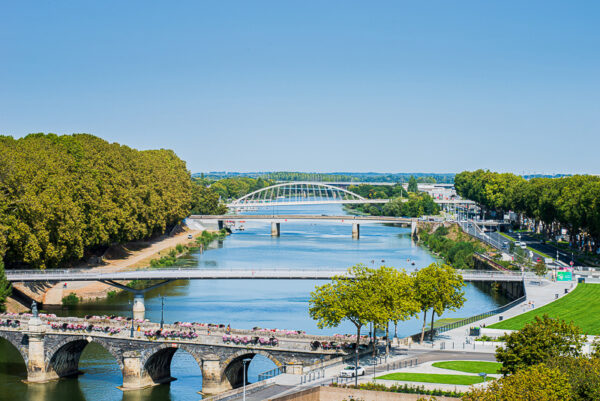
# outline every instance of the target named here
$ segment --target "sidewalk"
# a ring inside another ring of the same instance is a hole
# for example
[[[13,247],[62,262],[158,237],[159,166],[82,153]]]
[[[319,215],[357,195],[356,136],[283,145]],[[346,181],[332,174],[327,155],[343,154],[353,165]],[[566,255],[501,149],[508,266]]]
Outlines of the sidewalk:
[[[422,344],[414,343],[411,345],[411,349],[432,349],[454,351],[467,350],[471,352],[483,352],[487,353],[494,352],[497,347],[501,345],[499,342],[481,342],[475,341],[469,335],[469,327],[485,327],[498,322],[501,316],[505,320],[553,302],[558,298],[565,296],[565,288],[570,292],[576,287],[577,282],[553,282],[545,280],[540,280],[537,282],[530,280],[525,283],[525,289],[527,297],[525,301],[502,313],[474,322],[468,326],[459,327],[448,331],[436,336],[434,343],[426,342]],[[498,330],[498,335],[511,332],[511,330]],[[484,332],[491,331],[495,329],[484,329]]]

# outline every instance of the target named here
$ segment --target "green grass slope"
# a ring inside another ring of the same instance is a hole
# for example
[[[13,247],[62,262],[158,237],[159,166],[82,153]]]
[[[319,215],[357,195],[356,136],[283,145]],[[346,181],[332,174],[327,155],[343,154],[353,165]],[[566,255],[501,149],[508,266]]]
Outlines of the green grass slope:
[[[460,371],[470,373],[479,373],[484,372],[488,374],[497,374],[499,370],[502,366],[502,364],[497,362],[473,361],[446,361],[442,362],[436,362],[431,365],[438,368]]]
[[[429,383],[451,384],[460,385],[470,385],[483,382],[483,378],[478,376],[466,375],[438,374],[414,373],[393,373],[377,377],[377,379],[403,381]]]
[[[494,324],[487,327],[498,329],[520,330],[537,316],[547,315],[554,318],[559,318],[568,322],[572,321],[582,329],[584,333],[591,335],[600,335],[600,300],[600,284],[579,284],[573,292],[551,303],[544,306],[506,320]]]

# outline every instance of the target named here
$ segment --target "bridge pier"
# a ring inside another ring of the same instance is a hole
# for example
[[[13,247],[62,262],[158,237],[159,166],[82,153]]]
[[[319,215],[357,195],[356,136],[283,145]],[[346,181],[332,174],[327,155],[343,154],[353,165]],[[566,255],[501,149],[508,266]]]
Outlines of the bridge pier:
[[[222,220],[218,220],[218,229],[221,230],[224,228],[224,221]]]
[[[352,228],[352,238],[355,239],[359,239],[360,235],[360,224],[356,223],[353,223]]]
[[[45,356],[44,337],[45,327],[39,318],[34,317],[29,320],[27,333],[28,337],[28,349],[27,372],[27,382],[36,383],[46,382],[57,378],[57,375],[52,372],[47,372]]]
[[[280,236],[280,223],[278,222],[271,222],[271,236]]]
[[[144,294],[142,293],[135,293],[133,303],[133,318],[137,320],[144,320],[145,318],[145,307]]]

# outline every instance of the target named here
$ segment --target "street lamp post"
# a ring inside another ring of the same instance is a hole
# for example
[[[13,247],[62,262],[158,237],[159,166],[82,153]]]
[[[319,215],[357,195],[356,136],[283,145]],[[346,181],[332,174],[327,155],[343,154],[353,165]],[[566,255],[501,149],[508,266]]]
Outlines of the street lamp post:
[[[246,364],[250,362],[251,360],[251,358],[246,358],[242,360],[243,364],[243,401],[247,400],[246,399]]]
[[[160,328],[162,331],[164,324],[164,296],[161,296],[161,317]]]
[[[132,306],[131,315],[131,324],[130,337],[133,338],[134,332],[134,315],[133,308]],[[127,302],[131,305],[131,301]]]

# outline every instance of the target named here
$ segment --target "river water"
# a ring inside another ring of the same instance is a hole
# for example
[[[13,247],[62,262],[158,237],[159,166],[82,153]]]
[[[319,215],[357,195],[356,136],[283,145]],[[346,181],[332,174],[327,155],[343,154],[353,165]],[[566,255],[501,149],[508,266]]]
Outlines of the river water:
[[[359,241],[351,238],[351,224],[334,223],[286,222],[281,224],[281,236],[276,238],[270,236],[270,223],[244,222],[245,231],[236,231],[224,240],[213,243],[208,251],[187,255],[179,261],[179,265],[200,268],[245,268],[250,269],[273,268],[347,268],[357,263],[373,266],[386,265],[411,271],[434,262],[434,257],[411,241],[410,229],[380,224],[362,224]],[[355,333],[354,325],[348,323],[332,328],[320,330],[308,315],[308,298],[315,286],[325,282],[305,280],[197,280],[173,282],[146,294],[146,317],[154,321],[161,321],[161,296],[165,297],[164,317],[166,322],[187,321],[228,324],[236,328],[264,327],[303,330],[312,334]],[[63,379],[53,383],[27,385],[21,382],[26,378],[25,366],[18,352],[4,340],[0,340],[0,400],[112,401],[117,400],[182,400],[199,399],[202,382],[200,368],[192,357],[184,351],[177,351],[172,361],[172,376],[178,378],[174,382],[149,389],[124,393],[117,388],[123,381],[116,361],[100,346],[92,343],[85,348],[80,361],[80,369],[85,373],[76,378]],[[80,305],[69,310],[51,311],[59,315],[114,314],[130,316],[131,298],[126,292],[108,300]],[[465,289],[467,301],[461,310],[447,313],[442,317],[466,317],[492,309],[507,301],[491,295],[470,284]],[[262,214],[317,214],[340,215],[344,213],[338,205],[297,209],[291,208],[252,212]],[[256,356],[249,366],[249,380],[254,382],[258,374],[275,367],[267,358]],[[416,319],[399,324],[398,334],[403,336],[419,332],[421,323]]]

